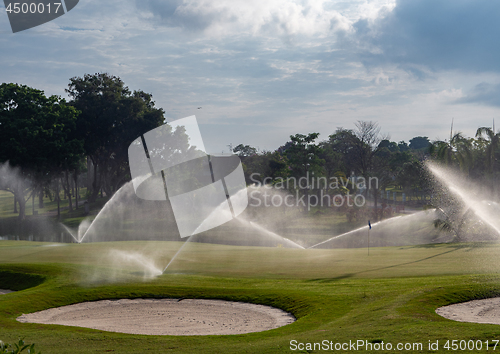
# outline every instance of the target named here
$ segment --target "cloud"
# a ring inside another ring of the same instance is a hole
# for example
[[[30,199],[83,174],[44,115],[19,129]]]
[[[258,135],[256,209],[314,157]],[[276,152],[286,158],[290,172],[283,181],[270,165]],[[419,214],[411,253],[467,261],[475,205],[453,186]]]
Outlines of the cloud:
[[[450,70],[459,70],[465,72],[500,72],[500,48],[497,44],[500,33],[500,26],[498,26],[498,13],[500,13],[500,2],[487,0],[459,0],[453,1],[415,0],[398,0],[394,9],[375,21],[362,19],[353,24],[356,34],[353,38],[364,63],[368,66],[395,64],[409,71],[413,70],[417,77],[426,77],[421,65],[433,71]]]
[[[491,84],[483,82],[474,87],[467,95],[457,100],[456,103],[476,103],[500,107],[500,84]]]
[[[230,142],[248,144],[268,149],[276,148],[288,140],[291,134],[319,131],[324,139],[338,126],[351,127],[356,120],[377,120],[397,141],[418,135],[447,136],[452,116],[463,131],[473,135],[479,123],[470,117],[498,116],[499,106],[494,100],[500,81],[500,73],[491,73],[500,62],[495,41],[499,31],[491,24],[497,11],[495,3],[459,1],[450,2],[374,0],[233,0],[86,0],[64,17],[22,33],[0,36],[0,59],[4,65],[2,81],[23,83],[67,98],[65,91],[70,77],[99,72],[107,72],[121,77],[129,87],[152,93],[158,107],[164,107],[168,121],[196,114],[204,131],[205,146],[220,152]],[[9,27],[5,13],[0,24]]]
[[[278,0],[273,1],[265,0],[250,1],[246,0],[184,0],[171,0],[167,1],[155,0],[136,0],[138,8],[146,12],[152,17],[158,20],[163,25],[171,27],[179,27],[187,31],[202,32],[211,36],[228,36],[244,34],[257,35],[287,36],[300,35],[312,35],[325,36],[338,31],[348,31],[350,27],[350,21],[335,10],[326,8],[329,2],[325,0],[304,0],[300,1]]]

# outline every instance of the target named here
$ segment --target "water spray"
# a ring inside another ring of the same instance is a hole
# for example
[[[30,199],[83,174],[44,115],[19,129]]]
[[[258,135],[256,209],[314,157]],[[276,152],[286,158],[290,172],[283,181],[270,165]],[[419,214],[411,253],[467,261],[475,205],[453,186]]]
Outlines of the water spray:
[[[162,273],[163,275],[167,269],[170,265],[175,259],[177,256],[191,239],[194,235],[191,235],[183,244],[179,249],[174,255],[167,265],[164,269]]]
[[[62,223],[60,223],[61,227],[62,225],[63,227],[71,236],[77,243],[81,243],[78,239],[78,237],[75,237],[75,236],[71,230],[65,225]]]

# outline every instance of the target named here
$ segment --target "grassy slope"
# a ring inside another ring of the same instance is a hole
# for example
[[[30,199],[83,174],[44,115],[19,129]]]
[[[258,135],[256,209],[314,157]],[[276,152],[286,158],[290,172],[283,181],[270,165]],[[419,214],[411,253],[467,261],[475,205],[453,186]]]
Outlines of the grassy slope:
[[[142,252],[155,260],[158,266],[164,266],[181,244],[173,242],[124,242],[71,245],[52,247],[39,243],[2,241],[0,245],[0,286],[11,285],[16,273],[27,274],[25,281],[35,285],[42,279],[43,283],[34,287],[0,297],[0,339],[9,343],[21,338],[34,343],[45,353],[68,353],[70,348],[76,353],[116,352],[123,353],[197,353],[263,353],[290,352],[289,341],[294,339],[300,342],[318,342],[326,339],[337,342],[361,339],[371,341],[425,343],[437,340],[443,345],[445,339],[474,340],[500,339],[500,327],[493,325],[460,323],[443,319],[434,313],[435,308],[451,303],[500,294],[500,286],[496,263],[499,246],[483,244],[422,246],[372,249],[368,258],[365,249],[339,250],[304,250],[272,248],[248,248],[189,243],[165,275],[145,282],[133,266],[117,267],[108,258],[110,249]],[[276,306],[292,312],[298,319],[294,324],[270,331],[243,335],[186,337],[129,335],[72,327],[18,323],[15,319],[21,314],[82,301],[123,297],[169,297],[214,298],[253,302]],[[104,279],[116,279],[115,283],[106,283]]]

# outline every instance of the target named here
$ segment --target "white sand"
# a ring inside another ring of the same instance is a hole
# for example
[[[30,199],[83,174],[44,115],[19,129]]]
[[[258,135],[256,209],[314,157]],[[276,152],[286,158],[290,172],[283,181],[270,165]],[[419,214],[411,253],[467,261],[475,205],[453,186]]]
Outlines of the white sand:
[[[0,295],[8,294],[9,293],[14,292],[10,290],[0,289]]]
[[[463,303],[455,304],[438,308],[435,312],[445,318],[461,322],[470,322],[490,324],[500,324],[500,297],[494,298],[479,300],[475,300]]]
[[[219,335],[238,334],[263,331],[280,327],[294,322],[295,318],[290,314],[282,310],[267,306],[217,300],[173,299],[123,299],[114,301],[106,300],[83,303],[46,310],[35,313],[22,315],[16,320],[26,323],[53,324],[91,328],[106,331],[134,334],[157,335]]]

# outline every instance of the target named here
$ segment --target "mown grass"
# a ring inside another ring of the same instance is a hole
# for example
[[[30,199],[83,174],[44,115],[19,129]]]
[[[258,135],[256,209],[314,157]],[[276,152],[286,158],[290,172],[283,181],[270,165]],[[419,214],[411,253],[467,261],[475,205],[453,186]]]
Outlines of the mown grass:
[[[43,353],[97,353],[101,352],[138,353],[291,353],[290,341],[307,342],[363,340],[390,343],[423,343],[423,352],[427,352],[428,342],[439,341],[441,349],[447,339],[500,340],[500,326],[447,321],[434,313],[437,307],[457,302],[500,295],[500,279],[496,260],[500,247],[495,244],[474,244],[379,248],[371,249],[369,257],[365,249],[323,250],[307,250],[227,246],[193,243],[187,245],[164,275],[153,279],[145,279],[135,265],[114,263],[109,252],[114,249],[145,254],[162,269],[180,246],[181,242],[119,242],[50,246],[45,243],[0,241],[0,289],[16,279],[32,287],[0,297],[0,339],[8,343],[24,337],[27,342],[34,342]],[[211,298],[258,303],[275,306],[291,312],[298,318],[294,324],[266,332],[226,336],[150,336],[113,333],[83,328],[19,323],[15,320],[21,314],[84,301],[137,297]]]

